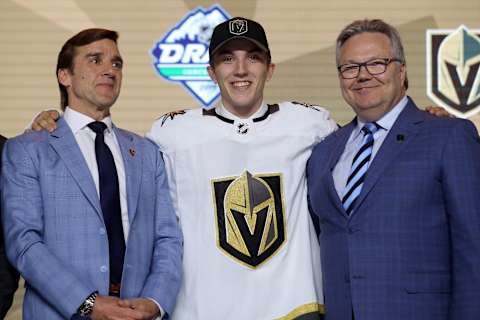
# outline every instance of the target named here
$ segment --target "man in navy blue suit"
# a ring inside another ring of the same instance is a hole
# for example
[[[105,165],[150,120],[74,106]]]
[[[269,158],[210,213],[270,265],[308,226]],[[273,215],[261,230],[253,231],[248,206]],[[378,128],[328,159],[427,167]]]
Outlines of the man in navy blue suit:
[[[465,120],[434,117],[418,109],[406,93],[408,86],[405,58],[398,31],[381,20],[354,21],[342,31],[337,40],[337,62],[341,89],[344,98],[357,115],[353,121],[328,137],[314,149],[307,168],[311,213],[319,217],[326,313],[327,320],[416,320],[472,320],[480,318],[480,197],[480,142],[474,124]]]

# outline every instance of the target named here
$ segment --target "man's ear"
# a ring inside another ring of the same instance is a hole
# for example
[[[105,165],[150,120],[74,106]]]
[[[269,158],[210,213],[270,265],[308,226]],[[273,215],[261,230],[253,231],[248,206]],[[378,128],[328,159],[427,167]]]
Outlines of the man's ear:
[[[217,84],[217,80],[215,74],[214,69],[211,65],[207,66],[207,71],[212,81]]]
[[[63,85],[63,86],[68,87],[71,85],[71,74],[69,70],[65,68],[66,69],[59,69],[57,73],[58,82]]]
[[[268,67],[267,74],[267,79],[265,80],[270,81],[274,73],[276,65],[274,63],[270,63]]]

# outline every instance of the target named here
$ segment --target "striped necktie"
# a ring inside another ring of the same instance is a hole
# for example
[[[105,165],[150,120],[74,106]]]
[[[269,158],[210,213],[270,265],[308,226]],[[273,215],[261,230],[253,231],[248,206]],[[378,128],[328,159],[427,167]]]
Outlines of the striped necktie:
[[[372,153],[374,139],[373,135],[380,127],[375,123],[366,123],[361,130],[363,131],[364,137],[360,148],[353,158],[352,164],[345,188],[345,192],[342,201],[343,206],[347,214],[350,215],[355,205],[355,202],[361,191],[366,174],[369,166]]]

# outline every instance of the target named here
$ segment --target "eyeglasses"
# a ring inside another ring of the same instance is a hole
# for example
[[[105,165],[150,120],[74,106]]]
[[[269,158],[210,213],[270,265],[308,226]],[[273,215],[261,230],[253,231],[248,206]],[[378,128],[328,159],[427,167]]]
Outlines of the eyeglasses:
[[[364,66],[367,71],[370,75],[378,75],[384,73],[386,70],[388,65],[393,62],[399,62],[404,63],[400,59],[392,58],[377,58],[361,63],[349,63],[337,66],[339,72],[343,79],[352,79],[358,77],[361,67]]]

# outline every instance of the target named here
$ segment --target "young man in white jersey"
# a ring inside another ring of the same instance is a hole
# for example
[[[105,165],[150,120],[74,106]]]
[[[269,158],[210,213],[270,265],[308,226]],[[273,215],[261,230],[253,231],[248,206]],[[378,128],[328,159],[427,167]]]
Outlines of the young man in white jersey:
[[[325,109],[286,102],[268,105],[263,99],[264,85],[272,77],[274,69],[264,29],[257,22],[243,18],[233,18],[217,26],[213,33],[209,49],[210,57],[209,76],[219,85],[222,100],[215,108],[208,110],[196,109],[170,113],[156,121],[147,136],[158,144],[165,160],[173,202],[184,234],[184,280],[173,315],[174,319],[320,319],[323,312],[323,303],[319,251],[314,228],[308,212],[305,175],[305,167],[313,146],[338,127]]]

